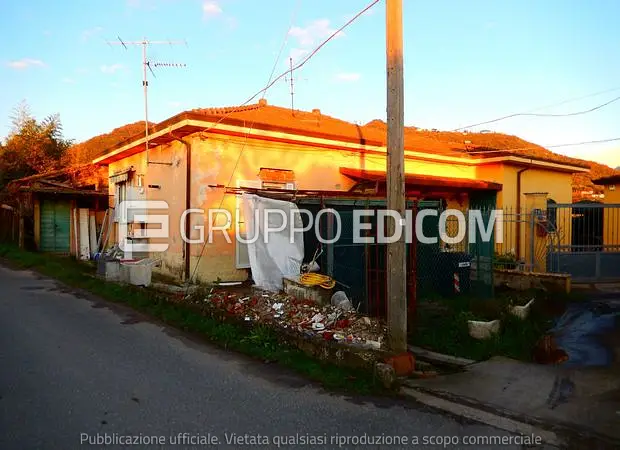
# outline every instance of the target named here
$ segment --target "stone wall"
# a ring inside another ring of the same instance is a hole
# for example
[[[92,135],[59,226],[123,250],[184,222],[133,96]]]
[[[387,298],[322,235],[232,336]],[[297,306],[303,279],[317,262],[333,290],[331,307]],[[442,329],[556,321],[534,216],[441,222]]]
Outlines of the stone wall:
[[[550,291],[571,293],[571,276],[567,274],[539,273],[521,271],[505,269],[494,269],[494,282],[496,287],[501,286],[507,286],[513,289],[519,290],[540,289]]]

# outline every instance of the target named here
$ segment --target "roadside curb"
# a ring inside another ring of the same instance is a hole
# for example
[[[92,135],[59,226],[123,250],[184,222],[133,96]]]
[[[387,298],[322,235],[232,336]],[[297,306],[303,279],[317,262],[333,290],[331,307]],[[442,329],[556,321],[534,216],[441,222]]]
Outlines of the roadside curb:
[[[408,386],[405,382],[400,391],[406,396],[422,404],[463,418],[481,423],[516,434],[527,436],[539,436],[544,444],[560,448],[575,449],[588,449],[593,448],[593,442],[597,443],[596,449],[615,449],[620,447],[620,440],[597,433],[593,430],[581,428],[574,424],[556,423],[547,422],[541,419],[497,408],[490,405],[479,403],[474,400],[456,396],[443,392],[417,387]]]
[[[416,358],[425,361],[432,363],[455,366],[462,368],[477,363],[478,361],[453,356],[439,353],[428,350],[418,347],[409,345],[408,350],[414,354]]]

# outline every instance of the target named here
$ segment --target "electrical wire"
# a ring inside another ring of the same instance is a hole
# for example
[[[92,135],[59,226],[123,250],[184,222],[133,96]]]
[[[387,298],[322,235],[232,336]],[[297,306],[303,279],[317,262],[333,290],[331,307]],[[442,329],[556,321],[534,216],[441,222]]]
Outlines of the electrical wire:
[[[374,0],[323,41],[305,58],[297,65],[281,74],[276,78],[272,80],[270,75],[270,80],[265,87],[249,98],[243,103],[236,108],[245,106],[261,94],[265,94],[268,89],[285,76],[300,68],[304,65],[313,57],[329,42],[355,21],[358,18],[365,13],[381,0]],[[194,278],[202,256],[206,247],[207,240],[203,245],[190,280],[188,280],[188,284],[185,295],[189,293],[189,281],[193,280]],[[232,180],[241,159],[242,153],[249,134],[251,131],[251,127],[246,133],[246,139],[231,173],[229,184]],[[232,110],[225,114],[214,124],[202,131],[203,134],[213,129],[225,119],[235,112],[235,107]],[[220,205],[220,209],[226,195],[224,192]],[[215,216],[212,223],[215,224]],[[274,67],[278,64],[276,60]],[[289,27],[288,36],[291,27]],[[277,58],[279,59],[281,51]],[[251,125],[253,126],[254,120]]]
[[[253,95],[244,102],[235,108],[240,108],[248,104],[260,95],[264,93],[280,80],[289,74],[299,69],[303,66],[312,58],[329,42],[333,39],[356,20],[382,0],[374,0],[328,37],[320,44],[305,58],[298,64],[292,68],[282,73],[270,82],[262,89]],[[203,130],[202,133],[205,133],[213,129],[229,116],[236,112],[234,107],[232,110],[223,115],[219,120],[209,127]]]
[[[301,0],[298,0],[295,8],[291,16],[291,20],[288,28],[284,38],[278,54],[275,61],[270,75],[267,84],[268,85],[270,84],[273,78],[276,69],[281,57],[281,55],[285,47],[288,42],[288,38],[291,30],[295,21],[297,14],[301,6]],[[263,93],[263,98],[265,97],[266,89]]]
[[[295,67],[283,73],[273,81],[273,74],[281,56],[282,52],[285,47],[298,11],[301,5],[301,0],[298,0],[296,7],[293,12],[289,26],[273,67],[267,85],[263,89],[247,100],[241,106],[245,105],[251,101],[260,94],[266,94],[267,90],[287,74],[301,67],[325,45],[339,33],[356,19],[377,3],[380,1],[376,0],[355,16],[336,31],[325,40],[316,48],[299,64]],[[231,183],[244,151],[250,133],[253,128],[258,110],[256,110],[250,126],[245,135],[245,139],[232,171],[227,186]],[[200,253],[190,280],[194,279],[200,261],[206,247],[207,241],[205,241]],[[202,131],[205,132],[211,130],[233,112],[229,112],[223,116],[212,126]],[[218,210],[222,207],[226,194],[224,192]],[[215,223],[216,217],[214,217],[212,227]],[[189,290],[189,282],[186,294]]]
[[[536,146],[506,149],[500,150],[478,151],[468,151],[467,154],[482,154],[503,153],[508,152],[539,149],[541,147],[548,149],[549,148],[557,148],[573,146],[585,145],[605,143],[620,141],[620,137],[606,139],[586,141],[579,142],[573,143],[567,143],[550,145],[542,146]]]
[[[504,116],[494,119],[469,125],[464,127],[457,128],[451,131],[458,131],[478,126],[497,122],[511,118],[518,117],[523,117],[527,116],[532,117],[570,117],[577,116],[585,114],[596,111],[604,107],[616,102],[620,100],[620,96],[617,96],[609,101],[589,109],[570,113],[558,114],[527,113],[516,113]]]
[[[600,91],[582,96],[569,99],[556,103],[545,106],[539,107],[524,112],[529,113],[538,111],[549,108],[563,105],[569,103],[589,98],[608,93],[613,92],[619,91],[620,87],[616,87]]]

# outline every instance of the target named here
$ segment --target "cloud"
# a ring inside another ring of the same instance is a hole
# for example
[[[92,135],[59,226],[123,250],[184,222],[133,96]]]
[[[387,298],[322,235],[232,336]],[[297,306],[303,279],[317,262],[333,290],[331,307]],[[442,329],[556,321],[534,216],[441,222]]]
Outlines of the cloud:
[[[320,19],[313,21],[305,27],[299,27],[297,26],[290,28],[289,35],[297,39],[300,46],[307,47],[314,45],[318,41],[326,38],[333,34],[336,30],[330,27],[330,21],[327,19]],[[344,32],[340,32],[335,36],[340,37],[344,36]]]
[[[223,12],[217,0],[205,0],[202,5],[203,17],[206,19],[220,15]]]
[[[82,38],[83,40],[87,40],[94,36],[95,35],[102,32],[103,28],[98,26],[84,31],[82,34]]]
[[[307,26],[303,27],[296,26],[291,28],[288,35],[297,40],[297,46],[291,49],[289,56],[292,58],[295,63],[300,62],[299,60],[309,54],[311,49],[317,46],[322,41],[335,33],[336,29],[331,28],[329,19],[318,19],[309,23]],[[341,31],[336,34],[334,38],[342,37],[345,34]]]
[[[64,83],[70,84],[74,84],[75,82],[75,80],[71,78],[63,78],[62,81]]]
[[[35,59],[24,58],[16,61],[12,61],[7,64],[9,68],[20,70],[26,69],[32,67],[44,67],[47,65],[43,61]]]
[[[336,79],[340,81],[350,82],[354,82],[358,81],[361,77],[361,74],[357,73],[339,73],[336,75]]]
[[[111,65],[102,65],[100,70],[104,73],[111,74],[115,73],[123,68],[124,67],[120,64],[115,64]]]

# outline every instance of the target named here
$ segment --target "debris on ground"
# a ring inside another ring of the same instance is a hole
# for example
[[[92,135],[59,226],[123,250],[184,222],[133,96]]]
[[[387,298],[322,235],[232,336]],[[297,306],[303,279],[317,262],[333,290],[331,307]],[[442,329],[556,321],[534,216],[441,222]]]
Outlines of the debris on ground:
[[[284,293],[278,293],[254,291],[250,294],[241,292],[232,292],[216,288],[212,288],[204,298],[193,297],[191,301],[200,306],[212,306],[249,322],[269,324],[273,324],[287,330],[297,332],[308,337],[321,337],[328,341],[335,341],[361,348],[380,350],[386,340],[387,331],[384,324],[380,320],[364,316],[351,309],[349,302],[333,302],[339,305],[319,305],[310,300],[299,299]]]

